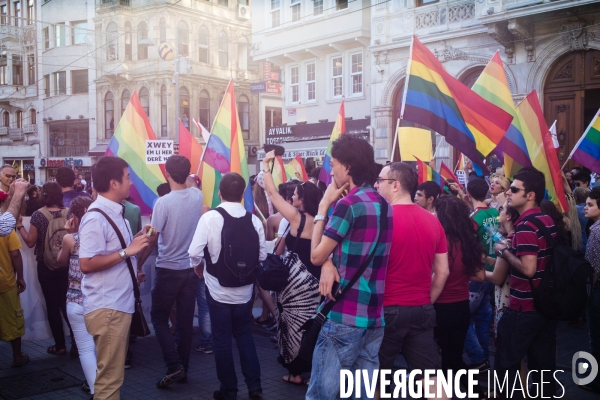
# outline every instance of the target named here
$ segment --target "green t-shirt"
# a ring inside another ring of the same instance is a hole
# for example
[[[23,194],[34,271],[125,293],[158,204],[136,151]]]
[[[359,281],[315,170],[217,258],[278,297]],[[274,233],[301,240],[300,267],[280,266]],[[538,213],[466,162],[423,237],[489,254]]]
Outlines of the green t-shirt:
[[[494,243],[493,239],[486,228],[490,226],[493,227],[494,232],[498,230],[499,226],[499,214],[497,208],[483,207],[479,207],[471,214],[471,218],[477,226],[477,233],[484,251],[486,255],[495,259],[496,257],[494,249]],[[486,263],[485,268],[490,271],[493,271],[493,266]]]

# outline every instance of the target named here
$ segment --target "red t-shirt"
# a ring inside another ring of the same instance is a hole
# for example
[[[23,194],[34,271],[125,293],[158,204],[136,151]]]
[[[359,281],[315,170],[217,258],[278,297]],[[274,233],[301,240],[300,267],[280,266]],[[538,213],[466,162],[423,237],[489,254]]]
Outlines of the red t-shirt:
[[[442,291],[436,302],[437,303],[453,303],[468,300],[469,296],[469,288],[470,276],[465,273],[465,269],[462,258],[463,255],[460,242],[452,243],[448,241],[448,247],[450,250],[448,256],[450,273]]]
[[[403,306],[417,306],[431,304],[430,292],[432,276],[432,266],[435,254],[447,253],[447,244],[444,231],[438,219],[433,215],[416,204],[408,204],[406,205],[394,205],[393,236],[385,283],[384,306],[398,305]]]

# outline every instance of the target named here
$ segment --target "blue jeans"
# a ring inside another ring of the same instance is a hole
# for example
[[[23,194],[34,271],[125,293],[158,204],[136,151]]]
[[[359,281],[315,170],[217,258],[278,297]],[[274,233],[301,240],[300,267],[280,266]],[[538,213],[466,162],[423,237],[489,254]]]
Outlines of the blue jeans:
[[[205,282],[204,278],[199,280],[196,296],[196,300],[198,307],[198,321],[201,333],[200,338],[199,345],[205,348],[213,348],[212,339],[212,335],[210,315],[206,298]]]
[[[492,285],[488,282],[478,283],[480,282],[470,282],[469,288],[470,292],[480,291],[482,293],[479,306],[471,315],[469,327],[465,341],[465,350],[472,364],[479,364],[489,360],[489,350],[491,339],[490,327],[492,319],[492,309],[490,301],[490,289]]]
[[[590,296],[590,300],[587,311],[587,318],[590,341],[591,352],[596,360],[600,361],[600,283],[597,283]],[[600,374],[598,374],[594,380],[588,385],[600,389]]]
[[[370,377],[372,377],[373,371],[379,368],[378,354],[384,334],[384,328],[363,329],[332,322],[328,318],[322,328],[314,351],[310,384],[306,396],[307,400],[313,399],[320,400],[337,399],[340,393],[340,369],[349,369],[353,371],[359,369],[367,370]],[[361,391],[362,398],[366,398],[365,386],[363,381]]]
[[[206,296],[209,309],[213,335],[213,348],[218,378],[221,384],[220,389],[225,399],[235,399],[238,391],[237,384],[237,376],[235,370],[232,349],[232,338],[235,338],[239,354],[242,370],[248,390],[253,391],[261,389],[260,366],[250,327],[252,306],[253,299],[244,304],[232,304],[220,303],[212,298],[207,287]]]
[[[156,275],[151,294],[152,298],[151,319],[167,368],[171,372],[182,367],[187,371],[189,363],[193,332],[194,303],[198,282],[198,278],[192,268],[181,270],[173,270],[162,268],[156,268]],[[176,345],[168,323],[171,310],[174,303],[176,307],[176,326],[178,337],[178,344]]]

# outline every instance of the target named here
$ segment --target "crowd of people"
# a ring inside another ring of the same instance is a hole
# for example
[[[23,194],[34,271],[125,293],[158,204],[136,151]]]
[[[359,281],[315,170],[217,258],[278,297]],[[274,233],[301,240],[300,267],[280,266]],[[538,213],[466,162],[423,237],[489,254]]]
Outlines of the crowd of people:
[[[565,187],[572,211],[563,215],[546,196],[544,174],[531,167],[521,169],[510,181],[499,169],[488,181],[472,174],[465,185],[450,181],[443,187],[434,182],[418,183],[416,171],[407,163],[375,164],[373,148],[363,139],[344,134],[331,147],[331,184],[326,186],[318,180],[320,170],[312,171],[310,181],[291,180],[277,187],[271,173],[275,152],[266,153],[260,173],[252,178],[255,212],[247,212],[242,200],[247,182],[237,173],[224,174],[219,183],[220,205],[212,210],[203,205],[200,177],[190,174],[190,160],[180,155],[169,157],[165,166],[167,184],[160,185],[150,224],[142,227],[140,209],[129,200],[131,184],[127,163],[118,157],[101,157],[92,169],[93,194],[73,189],[77,178],[71,168],[59,168],[55,182],[44,183],[41,190],[18,178],[10,165],[0,169],[2,211],[0,223],[0,340],[12,343],[14,367],[25,365],[29,358],[20,348],[25,325],[18,295],[26,289],[18,233],[27,246],[36,248],[37,273],[54,342],[46,352],[58,355],[67,353],[63,318],[69,327],[73,354],[78,354],[90,393],[94,399],[118,399],[130,356],[128,345],[135,306],[134,287],[146,280],[143,265],[153,253],[156,257],[150,320],[163,355],[166,372],[158,378],[157,388],[187,381],[191,349],[214,355],[220,387],[214,392],[214,399],[235,399],[239,391],[232,346],[235,338],[242,372],[251,399],[262,395],[260,358],[251,333],[251,323],[262,324],[274,330],[286,384],[308,385],[306,399],[335,399],[339,394],[340,369],[375,371],[394,368],[397,355],[403,354],[411,370],[433,369],[454,372],[468,368],[483,373],[493,368],[496,374],[534,383],[545,396],[557,395],[560,386],[535,372],[526,378],[527,371],[556,370],[557,321],[539,313],[532,298],[552,260],[552,243],[566,244],[583,253],[594,269],[593,289],[586,314],[574,325],[587,319],[593,356],[600,360],[600,187],[590,189],[590,173],[578,168],[565,175]],[[303,324],[323,310],[329,308],[311,357],[301,355]],[[280,259],[289,274],[281,289],[272,291],[261,278],[269,275],[264,266]],[[193,342],[193,323],[196,307],[201,336],[196,347]],[[257,295],[263,300],[263,314],[254,320],[252,310]],[[582,387],[600,393],[600,378]],[[22,225],[25,212],[32,211],[29,230]],[[476,386],[479,399],[490,396],[484,387]],[[488,351],[496,347],[493,366]]]

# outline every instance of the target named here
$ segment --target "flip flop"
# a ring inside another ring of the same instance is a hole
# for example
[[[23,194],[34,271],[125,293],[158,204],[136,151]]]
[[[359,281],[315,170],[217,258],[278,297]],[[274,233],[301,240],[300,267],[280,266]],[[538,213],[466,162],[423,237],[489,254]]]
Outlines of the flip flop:
[[[17,364],[13,364],[12,367],[15,368],[21,367],[28,363],[29,361],[29,357],[27,354],[22,352],[21,354],[23,359],[22,362],[21,362]]]
[[[290,380],[291,376],[290,374],[286,375],[287,376],[282,377],[282,380],[287,383],[296,385],[297,386],[301,386],[305,383],[301,380],[300,382],[295,382]]]

